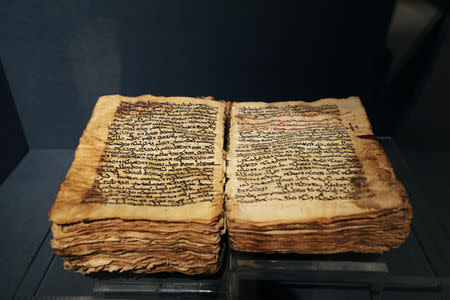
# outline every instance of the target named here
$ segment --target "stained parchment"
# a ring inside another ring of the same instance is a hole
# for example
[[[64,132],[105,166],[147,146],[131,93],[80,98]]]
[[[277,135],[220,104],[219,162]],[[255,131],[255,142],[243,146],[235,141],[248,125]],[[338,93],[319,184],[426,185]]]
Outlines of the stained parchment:
[[[342,121],[338,105],[325,105],[314,107],[302,104],[280,107],[268,107],[260,108],[241,106],[238,110],[237,123],[240,127],[236,152],[236,180],[242,182],[237,191],[236,200],[240,203],[247,203],[270,200],[316,200],[325,201],[330,200],[365,199],[375,197],[367,185],[365,174],[352,142]]]
[[[97,175],[93,187],[85,196],[84,203],[122,204],[137,206],[177,206],[214,201],[214,166],[221,166],[215,160],[215,149],[218,108],[202,103],[177,103],[142,101],[135,103],[122,101],[117,109],[112,122],[108,127],[106,146],[97,169]]]
[[[224,165],[223,158],[224,110],[225,103],[213,100],[176,97],[162,97],[144,96],[133,98],[118,96],[106,96],[99,99],[89,123],[80,141],[73,164],[62,185],[49,217],[58,224],[90,219],[113,218],[161,220],[196,220],[200,222],[209,222],[222,213]]]
[[[230,143],[227,161],[227,217],[231,220],[247,220],[257,222],[289,222],[293,220],[307,221],[369,213],[406,205],[406,194],[402,185],[396,178],[388,160],[381,146],[375,139],[364,110],[358,98],[353,97],[348,99],[325,99],[310,103],[295,101],[271,103],[257,102],[249,102],[233,103],[231,111]]]

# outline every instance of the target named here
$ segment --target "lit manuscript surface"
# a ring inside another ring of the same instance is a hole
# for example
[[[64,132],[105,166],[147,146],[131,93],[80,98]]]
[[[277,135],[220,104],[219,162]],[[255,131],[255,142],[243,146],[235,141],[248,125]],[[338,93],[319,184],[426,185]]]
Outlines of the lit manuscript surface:
[[[188,274],[215,273],[219,269],[222,255],[221,236],[224,232],[223,203],[224,162],[223,154],[225,103],[211,100],[176,97],[169,98],[146,96],[131,98],[116,96],[107,96],[99,99],[77,149],[73,163],[62,185],[49,215],[53,223],[52,229],[54,237],[52,245],[56,253],[64,258],[65,268],[85,273],[100,271],[128,271],[140,273],[165,272],[179,272]]]
[[[409,233],[411,210],[405,190],[396,177],[382,147],[375,139],[364,110],[358,98],[320,100],[312,103],[297,101],[268,103],[260,102],[225,102],[208,99],[145,96],[130,98],[116,95],[101,97],[80,142],[73,164],[62,185],[50,214],[53,225],[55,251],[65,259],[65,267],[82,272],[105,271],[159,272],[173,271],[191,274],[217,271],[221,260],[221,236],[227,227],[231,247],[237,250],[259,252],[330,253],[343,252],[381,252],[400,245]]]
[[[213,106],[203,103],[178,103],[141,101],[136,103],[121,102],[108,129],[108,134],[105,148],[100,160],[94,185],[84,200],[87,203],[118,204],[137,206],[173,207],[204,202],[213,202],[218,192],[214,188],[214,170],[220,163],[215,164],[216,124],[219,110],[217,106]]]
[[[381,252],[397,246],[408,236],[411,216],[411,208],[403,186],[396,177],[382,147],[375,139],[369,122],[359,99],[354,97],[346,99],[325,99],[310,103],[295,101],[272,103],[257,102],[233,103],[230,115],[229,148],[227,159],[226,212],[230,244],[235,249],[244,251],[265,252],[329,253],[344,252]]]

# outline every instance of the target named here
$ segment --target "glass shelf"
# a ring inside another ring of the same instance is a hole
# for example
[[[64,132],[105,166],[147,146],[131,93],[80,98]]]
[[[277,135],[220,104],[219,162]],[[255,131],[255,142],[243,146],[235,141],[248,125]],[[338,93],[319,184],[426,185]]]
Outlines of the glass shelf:
[[[383,255],[364,255],[354,254],[332,255],[276,255],[243,253],[230,250],[227,254],[222,271],[215,277],[193,277],[185,276],[169,277],[161,276],[155,277],[149,276],[137,281],[125,281],[121,279],[109,281],[96,281],[93,290],[95,296],[105,298],[150,296],[163,297],[168,296],[172,297],[177,296],[181,297],[235,299],[240,293],[240,286],[244,283],[250,281],[262,282],[267,281],[273,281],[287,287],[317,286],[353,288],[368,288],[372,294],[380,295],[384,289],[419,290],[437,291],[444,286],[450,286],[450,278],[431,275],[395,275],[390,272],[388,263],[383,262]]]

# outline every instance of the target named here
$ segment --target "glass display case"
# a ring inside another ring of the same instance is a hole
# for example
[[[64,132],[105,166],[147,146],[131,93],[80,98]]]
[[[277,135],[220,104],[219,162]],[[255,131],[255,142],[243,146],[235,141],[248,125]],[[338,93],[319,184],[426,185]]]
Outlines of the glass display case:
[[[450,187],[450,130],[448,121],[450,26],[447,4],[440,1],[361,2],[352,0],[348,3],[301,1],[291,6],[268,3],[251,4],[175,1],[136,1],[131,4],[119,1],[85,1],[61,3],[53,1],[31,5],[15,1],[5,1],[0,5],[1,59],[2,130],[0,207],[1,253],[0,296],[7,298],[25,296],[83,296],[93,298],[179,298],[259,299],[263,298],[302,299],[354,298],[359,299],[450,299],[450,224],[448,220]],[[234,101],[254,101],[315,100],[327,97],[340,98],[360,95],[377,137],[408,193],[413,209],[413,217],[410,235],[400,247],[379,255],[346,253],[329,255],[260,254],[237,252],[226,246],[222,269],[215,276],[187,276],[176,274],[137,275],[126,273],[99,273],[84,275],[63,269],[63,262],[50,247],[52,236],[48,214],[60,185],[71,165],[76,147],[98,97],[107,94],[140,95],[149,93],[157,95],[207,96]]]

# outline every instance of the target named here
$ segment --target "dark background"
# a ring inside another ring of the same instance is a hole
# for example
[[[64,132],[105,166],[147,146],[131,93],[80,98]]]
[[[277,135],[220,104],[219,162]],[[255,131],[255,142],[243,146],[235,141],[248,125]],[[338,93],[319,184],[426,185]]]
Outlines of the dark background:
[[[393,56],[386,41],[395,1],[352,1],[343,2],[331,1],[298,1],[293,4],[277,4],[267,1],[255,3],[224,1],[131,1],[126,3],[117,1],[3,1],[0,10],[0,58],[3,64],[2,84],[9,87],[10,98],[15,103],[28,145],[32,148],[75,148],[97,99],[101,95],[118,93],[130,96],[148,93],[169,96],[212,96],[218,99],[241,101],[315,100],[326,97],[361,96],[377,135],[394,135],[403,126],[415,104],[427,76],[442,48],[442,42],[436,42],[435,36],[417,53],[402,53],[403,67],[393,80],[389,81],[393,61],[400,58]],[[422,101],[428,109],[414,119],[424,119],[413,129],[426,135],[434,131],[424,125],[449,128],[442,112],[448,111],[448,55],[442,68],[433,80],[441,85]],[[448,19],[444,27],[448,30]],[[11,118],[9,113],[3,118]]]
[[[114,1],[6,1],[0,14],[2,44],[0,53],[7,79],[30,147],[75,148],[97,99],[101,95],[118,93],[130,96],[148,93],[169,96],[212,96],[218,99],[243,101],[247,100],[276,101],[291,99],[314,100],[326,97],[346,97],[354,95],[372,103],[388,67],[388,59],[384,43],[394,4],[390,1],[346,1],[345,5],[338,1],[298,1],[293,5],[265,1],[253,3],[242,1],[131,1],[126,3]]]
[[[32,195],[41,195],[50,204],[74,154],[66,149],[75,149],[98,97],[105,94],[183,96],[212,96],[219,100],[248,101],[316,100],[327,97],[338,98],[352,96],[361,97],[377,135],[394,137],[416,174],[428,207],[436,216],[447,239],[450,231],[446,215],[450,210],[448,199],[450,132],[449,120],[450,72],[450,22],[446,1],[296,1],[293,5],[283,2],[205,1],[22,1],[3,0],[0,5],[0,52],[1,142],[0,182],[4,181],[19,163],[34,165],[33,171],[24,167],[9,177],[3,186],[2,214],[23,214],[32,200],[23,190],[30,186],[36,188]],[[18,227],[19,237],[11,231],[2,242],[22,242],[22,231],[45,217],[48,207],[44,207],[39,218],[29,218],[28,226]],[[59,175],[38,173],[47,168],[58,170]],[[48,191],[44,192],[42,175],[46,178]],[[8,226],[4,217],[1,225]]]

